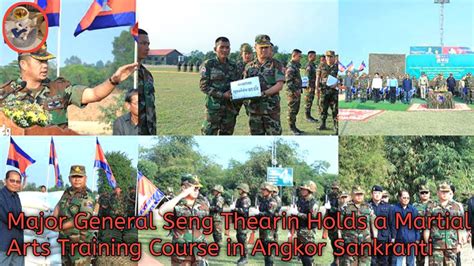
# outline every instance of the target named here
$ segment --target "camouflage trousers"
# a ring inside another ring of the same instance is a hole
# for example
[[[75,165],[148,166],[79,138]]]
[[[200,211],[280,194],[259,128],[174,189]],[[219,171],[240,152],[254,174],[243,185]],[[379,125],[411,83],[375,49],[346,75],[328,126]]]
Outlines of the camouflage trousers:
[[[139,115],[138,131],[138,135],[155,135],[157,134],[156,127],[156,116],[155,109],[154,105],[149,107],[143,108],[143,112],[140,112]]]
[[[249,126],[251,135],[281,135],[282,131],[280,119],[280,112],[276,113],[266,114],[261,114],[249,113]]]
[[[371,264],[371,257],[368,255],[367,250],[363,250],[366,252],[361,256],[350,256],[346,254],[342,256],[342,259],[339,265],[342,266],[370,266]],[[355,251],[353,248],[351,251],[350,249],[350,253],[354,253]]]
[[[305,112],[310,114],[311,110],[315,96],[315,88],[306,87],[304,91],[305,91],[304,97],[305,101]]]
[[[456,249],[433,249],[432,257],[431,255],[429,258],[429,266],[455,266],[456,264],[456,257],[457,257],[456,253]]]
[[[236,122],[236,111],[225,107],[222,107],[216,110],[207,109],[206,114],[206,119],[203,124],[201,131],[203,135],[231,135],[233,134]]]
[[[367,89],[363,88],[364,89],[360,89],[360,101],[362,102],[366,102],[367,100]]]
[[[67,266],[89,266],[91,263],[91,257],[89,256],[81,256],[76,248],[74,255],[70,255],[72,254],[72,250],[70,249],[70,245],[66,245],[65,255],[62,255],[62,265]]]
[[[338,109],[338,97],[337,90],[329,88],[326,88],[321,90],[321,98],[322,112],[321,116],[322,120],[326,120],[328,115],[328,110],[330,107],[332,111],[332,115],[333,119],[337,119]]]
[[[243,249],[244,256],[247,256],[248,251],[247,250],[247,236],[248,230],[242,229],[241,230],[241,226],[237,229],[236,234],[236,236],[237,242],[243,244],[244,248]]]
[[[292,92],[287,92],[288,108],[288,114],[287,118],[289,125],[295,124],[297,115],[299,112],[301,100],[301,95],[297,96]]]
[[[263,246],[264,246],[265,250],[268,250],[268,244],[275,241],[274,238],[274,230],[267,230],[259,229],[259,237],[262,242]],[[265,256],[264,261],[265,261],[265,265],[273,265],[273,259],[271,255],[269,256]]]
[[[219,245],[222,240],[222,234],[223,224],[221,220],[216,220],[215,216],[214,218],[214,227],[213,236],[214,242],[218,243]]]
[[[303,244],[303,248],[306,244],[311,243],[315,243],[316,239],[315,234],[313,230],[309,230],[306,228],[300,228],[297,232],[297,238],[298,242]],[[300,256],[301,262],[305,265],[312,265],[313,261],[313,257],[306,254]]]

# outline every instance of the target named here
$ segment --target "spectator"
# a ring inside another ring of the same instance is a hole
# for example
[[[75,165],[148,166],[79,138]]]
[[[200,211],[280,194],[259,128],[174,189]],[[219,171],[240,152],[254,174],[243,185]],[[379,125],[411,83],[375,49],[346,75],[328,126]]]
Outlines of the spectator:
[[[402,87],[403,88],[404,96],[403,102],[406,104],[410,104],[411,98],[412,85],[412,81],[410,78],[408,74],[406,74],[406,75],[402,82],[403,82]]]
[[[40,188],[40,190],[42,193],[46,193],[47,192],[46,187],[47,186],[41,185]]]
[[[448,90],[449,91],[454,95],[455,91],[456,84],[456,80],[454,78],[452,73],[450,73],[450,74],[446,81],[447,82]]]
[[[113,135],[138,135],[138,91],[134,89],[127,92],[125,100],[125,107],[129,112],[125,114],[120,117],[114,122],[113,129]]]
[[[379,73],[375,73],[374,77],[371,84],[373,99],[375,103],[379,102],[380,100],[380,91],[382,88],[382,78],[379,77]]]

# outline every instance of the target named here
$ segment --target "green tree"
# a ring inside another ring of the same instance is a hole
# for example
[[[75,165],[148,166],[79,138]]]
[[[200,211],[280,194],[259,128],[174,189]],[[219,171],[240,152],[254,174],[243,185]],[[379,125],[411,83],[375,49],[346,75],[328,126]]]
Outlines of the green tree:
[[[112,75],[120,66],[133,63],[134,59],[135,42],[129,31],[123,30],[119,36],[114,38],[113,45],[112,53],[114,57],[113,63],[112,63],[107,75]],[[122,89],[128,90],[133,88],[133,74],[128,79],[122,82],[118,87]]]
[[[105,155],[108,162],[110,166],[116,180],[118,187],[122,188],[123,191],[127,190],[131,187],[136,187],[137,174],[136,169],[132,165],[132,161],[127,157],[125,153],[121,152],[113,151],[115,152],[106,152]],[[106,192],[110,192],[113,190],[108,181],[105,172],[101,169],[99,169],[98,189],[99,194]]]
[[[82,65],[82,60],[78,57],[74,55],[68,58],[64,61],[65,65],[65,66],[74,65]]]

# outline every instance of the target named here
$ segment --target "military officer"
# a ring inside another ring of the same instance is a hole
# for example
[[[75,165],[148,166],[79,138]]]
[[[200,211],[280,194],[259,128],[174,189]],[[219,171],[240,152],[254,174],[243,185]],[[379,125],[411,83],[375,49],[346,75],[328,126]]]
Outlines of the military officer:
[[[299,135],[304,132],[296,127],[296,119],[300,108],[302,87],[302,81],[300,73],[301,64],[300,64],[302,52],[298,49],[294,49],[291,55],[291,61],[288,63],[285,74],[287,89],[288,111],[288,122],[291,132],[295,135]]]
[[[372,208],[376,217],[386,217],[387,221],[389,221],[390,212],[391,210],[390,205],[381,200],[382,198],[383,188],[377,184],[372,187],[372,198],[369,204]],[[378,242],[384,246],[391,241],[391,237],[390,232],[388,228],[384,229],[378,230],[377,238]],[[376,265],[390,265],[388,259],[388,255],[378,255],[372,257],[371,261],[371,265],[375,266]]]
[[[367,90],[369,86],[369,79],[366,73],[363,73],[360,78],[359,82],[360,86],[360,102],[362,102],[362,103],[367,101]]]
[[[282,131],[280,117],[280,98],[279,93],[283,87],[285,81],[285,77],[282,71],[283,65],[277,60],[273,58],[271,41],[269,35],[258,35],[255,39],[255,47],[257,58],[246,65],[244,73],[244,78],[255,77],[259,77],[262,96],[258,98],[251,99],[248,106],[249,116],[249,121],[250,133],[253,135],[281,135]]]
[[[276,216],[280,215],[281,210],[282,206],[282,201],[279,195],[279,190],[278,186],[274,185],[273,186],[272,197],[274,198],[277,203]],[[275,228],[274,237],[275,241],[278,241],[278,227]]]
[[[315,183],[312,181],[305,181],[299,188],[300,196],[296,204],[297,206],[299,222],[299,229],[297,232],[297,237],[298,241],[304,245],[311,243],[315,243],[316,237],[314,232],[312,229],[308,229],[308,215],[316,217],[318,207],[317,202],[313,195],[316,191],[317,188]],[[300,256],[300,258],[303,266],[311,266],[313,262],[313,258],[307,254]]]
[[[68,239],[71,241],[66,243],[66,250],[62,251],[66,254],[62,256],[62,264],[67,265],[88,266],[91,262],[91,257],[82,257],[78,252],[77,247],[74,251],[74,255],[73,256],[70,243],[90,243],[93,238],[93,232],[90,230],[80,230],[75,228],[74,223],[75,215],[79,213],[84,213],[87,215],[80,217],[79,221],[82,223],[92,217],[94,211],[95,199],[90,189],[86,187],[87,178],[86,174],[85,167],[81,165],[73,165],[70,170],[69,179],[71,186],[65,190],[61,198],[55,208],[53,215],[56,217],[67,217],[66,222],[62,224],[62,229],[59,233],[58,239]]]
[[[18,53],[18,63],[20,71],[20,77],[5,84],[0,86],[0,107],[7,107],[13,105],[15,101],[24,101],[38,104],[51,115],[50,125],[55,125],[64,128],[68,128],[68,120],[67,109],[69,105],[75,105],[82,108],[91,103],[100,101],[109,95],[118,84],[126,79],[131,74],[136,70],[138,64],[131,64],[122,66],[109,78],[101,84],[93,88],[89,88],[81,85],[73,85],[68,81],[61,77],[53,81],[48,79],[48,61],[56,57],[48,52],[46,44],[35,52],[23,53]]]
[[[251,205],[251,201],[248,195],[249,191],[249,187],[247,183],[242,183],[236,188],[239,192],[239,197],[236,202],[234,211],[241,217],[248,218],[249,216],[249,210]],[[244,247],[243,254],[237,262],[238,265],[244,265],[248,263],[247,255],[248,253],[246,246],[247,246],[247,236],[248,230],[240,223],[237,228],[236,236],[238,243],[242,243]]]
[[[306,89],[305,90],[305,117],[307,121],[313,123],[318,122],[316,121],[318,120],[311,116],[311,110],[312,106],[315,96],[315,92],[316,88],[315,84],[316,80],[316,67],[315,63],[316,59],[316,52],[314,51],[309,51],[308,54],[308,63],[305,70],[305,74],[308,78],[308,85]]]
[[[201,91],[206,94],[206,117],[201,130],[203,135],[232,135],[234,131],[236,121],[237,111],[231,99],[230,82],[240,79],[241,75],[236,64],[228,58],[230,51],[230,43],[227,37],[218,37],[215,41],[215,45],[214,50],[216,54],[216,58],[206,60],[201,67],[200,74],[201,72],[200,87]]]
[[[338,101],[338,93],[336,88],[337,84],[330,86],[327,85],[327,82],[330,75],[334,78],[337,78],[338,71],[338,67],[335,61],[335,55],[334,51],[328,51],[325,53],[326,57],[326,63],[321,63],[318,68],[316,78],[316,82],[317,90],[321,90],[322,115],[321,113],[322,124],[319,129],[322,130],[327,129],[326,125],[326,121],[328,114],[328,110],[331,106],[335,130],[337,131],[337,125]]]
[[[253,50],[250,44],[246,43],[243,43],[240,48],[240,53],[241,59],[237,61],[237,65],[238,71],[240,74],[239,79],[242,79],[244,75],[245,65],[253,60]],[[244,105],[247,113],[247,106],[248,104],[246,100],[234,100],[234,104],[236,109],[237,115],[239,114],[241,109],[242,105]]]
[[[427,186],[423,185],[422,185],[419,190],[419,201],[414,203],[413,206],[414,207],[418,210],[418,216],[423,217],[427,216],[426,215],[426,210],[428,206],[429,205],[433,203],[433,202],[430,198],[430,192]],[[424,266],[425,264],[425,256],[419,253],[416,257],[416,265],[419,266]]]
[[[462,237],[462,233],[461,230],[455,230],[451,229],[445,230],[440,229],[438,225],[436,224],[429,229],[424,230],[423,236],[426,244],[430,239],[432,240],[433,250],[432,254],[429,258],[429,265],[432,266],[443,265],[454,266],[456,263],[456,254],[461,251],[462,247],[461,241]],[[459,205],[449,199],[452,192],[450,187],[445,181],[439,185],[437,191],[438,201],[428,204],[425,215],[428,217],[431,216],[435,216],[439,215],[443,217],[449,215],[450,217],[463,215]]]
[[[374,221],[376,217],[373,210],[369,204],[364,201],[364,192],[360,186],[355,186],[352,190],[352,201],[347,204],[341,211],[341,220],[343,221],[346,217],[350,217],[354,212],[356,220],[364,216],[367,223],[366,229],[361,230],[359,225],[356,229],[347,229],[339,230],[339,236],[343,239],[345,243],[356,243],[358,244],[371,241],[372,236],[377,239],[377,230],[375,227]],[[368,255],[366,249],[365,252],[362,256],[350,256],[347,254],[343,255],[341,265],[347,266],[354,265],[367,266],[371,264],[371,259]],[[351,250],[352,255],[355,250]]]
[[[465,82],[465,88],[467,89],[466,102],[468,104],[472,104],[474,100],[474,75],[473,77],[471,73],[469,73],[466,75]]]
[[[325,216],[328,216],[334,218],[332,219],[337,219],[338,212],[340,211],[340,208],[338,204],[338,199],[340,195],[341,194],[339,190],[340,188],[339,184],[337,181],[333,181],[331,185],[331,190],[327,195],[327,199],[329,203],[326,208],[330,207],[326,210]],[[328,232],[328,235],[330,239],[333,250],[335,249],[335,242],[338,238],[338,235],[337,228],[334,228],[330,230],[323,229],[323,230]],[[333,265],[335,265],[337,261],[337,257],[333,254]]]
[[[224,202],[225,204],[224,198],[220,195],[222,194],[224,190],[222,186],[220,185],[215,185],[212,190],[211,193],[212,191],[213,196],[210,202],[210,213],[213,217],[214,227],[213,236],[214,242],[220,244],[222,239],[222,218],[220,214],[223,210]]]
[[[273,185],[267,182],[263,182],[260,188],[261,198],[258,209],[259,213],[258,216],[263,217],[273,217],[275,216],[278,205],[274,198],[272,197]],[[268,229],[263,229],[259,228],[259,237],[266,251],[267,250],[268,244],[275,241],[274,236],[274,230]],[[265,266],[273,265],[273,260],[271,255],[265,257]]]

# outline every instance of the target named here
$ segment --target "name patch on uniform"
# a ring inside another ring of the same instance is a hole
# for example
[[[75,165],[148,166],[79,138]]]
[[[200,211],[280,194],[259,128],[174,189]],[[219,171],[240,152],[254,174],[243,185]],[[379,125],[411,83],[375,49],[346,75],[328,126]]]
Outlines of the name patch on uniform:
[[[233,100],[240,99],[251,98],[260,97],[261,95],[261,91],[259,79],[258,77],[252,77],[245,79],[232,82],[231,83],[231,88],[232,98]]]

